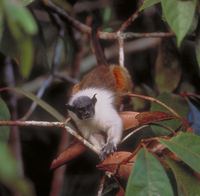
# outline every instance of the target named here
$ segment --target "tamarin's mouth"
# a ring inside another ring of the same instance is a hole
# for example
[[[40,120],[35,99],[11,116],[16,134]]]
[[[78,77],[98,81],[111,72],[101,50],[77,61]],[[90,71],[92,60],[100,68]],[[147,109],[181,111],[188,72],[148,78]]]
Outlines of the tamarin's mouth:
[[[83,119],[88,119],[92,117],[93,116],[87,116],[83,117]]]
[[[82,119],[88,119],[92,117],[94,115],[88,114],[84,115],[83,114]]]

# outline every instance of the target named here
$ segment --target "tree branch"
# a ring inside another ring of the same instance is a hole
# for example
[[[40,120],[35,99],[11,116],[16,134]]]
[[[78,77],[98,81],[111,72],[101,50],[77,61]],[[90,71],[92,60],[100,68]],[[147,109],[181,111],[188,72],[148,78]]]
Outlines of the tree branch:
[[[57,13],[62,18],[65,20],[67,20],[72,26],[81,31],[85,33],[90,34],[91,30],[91,27],[89,27],[86,25],[73,18],[63,10],[51,2],[50,1],[46,2],[45,0],[44,4],[52,11]],[[129,22],[125,23],[120,29],[122,38],[125,39],[132,38],[137,37],[135,38],[148,37],[170,37],[174,36],[174,33],[172,32],[163,32],[145,33],[135,33],[129,32],[123,33],[122,30],[127,27],[127,23],[129,26]],[[110,40],[116,40],[118,37],[117,32],[112,33],[102,32],[100,30],[99,34],[99,38],[101,39]],[[137,16],[131,16],[134,18]],[[140,8],[139,6],[138,10]],[[131,20],[133,21],[132,18]]]
[[[68,126],[67,126],[65,122],[55,122],[39,121],[0,121],[0,126],[33,126],[50,127],[58,127],[65,128],[65,130],[75,137],[81,142],[89,148],[94,152],[97,154],[99,154],[99,151],[91,144],[87,141],[81,136],[74,131],[73,129]]]

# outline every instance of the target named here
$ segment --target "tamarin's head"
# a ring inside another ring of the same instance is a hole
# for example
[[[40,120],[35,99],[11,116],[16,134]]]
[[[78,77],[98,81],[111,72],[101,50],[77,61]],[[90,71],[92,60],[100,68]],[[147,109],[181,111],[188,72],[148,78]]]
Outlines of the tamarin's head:
[[[93,94],[95,95],[91,98],[87,96],[82,96],[75,98],[73,102],[72,101],[72,105],[68,104],[67,105],[67,109],[73,112],[77,115],[78,118],[82,120],[91,118],[95,113],[95,105],[97,101],[96,94]]]

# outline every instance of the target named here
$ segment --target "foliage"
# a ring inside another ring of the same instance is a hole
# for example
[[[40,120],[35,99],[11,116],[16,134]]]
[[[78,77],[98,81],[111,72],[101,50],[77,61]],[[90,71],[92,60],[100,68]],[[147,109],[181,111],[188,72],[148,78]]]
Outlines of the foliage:
[[[0,181],[2,182],[14,192],[21,195],[33,195],[33,191],[31,185],[23,178],[19,174],[16,160],[12,156],[11,152],[6,145],[7,141],[8,141],[9,135],[10,130],[8,126],[1,126],[0,129],[0,158],[1,156],[0,163]],[[2,99],[0,99],[0,119],[3,120],[10,120],[10,114],[8,109],[6,105]]]
[[[167,0],[169,1],[163,0],[147,0],[145,4],[142,6],[140,10],[142,10],[146,8],[159,2],[161,2],[163,12],[164,16],[170,27],[173,30],[177,37],[177,42],[179,47],[183,39],[186,35],[191,27],[192,23],[194,19],[197,2],[196,0],[188,0],[184,1],[180,0]]]
[[[0,34],[0,50],[7,56],[18,59],[20,64],[21,72],[24,77],[28,77],[29,74],[31,69],[33,57],[33,49],[32,36],[36,34],[37,32],[37,26],[35,21],[29,11],[25,8],[21,8],[14,4],[9,1],[4,0],[0,0],[0,21],[1,19],[0,26],[1,31]],[[25,5],[28,1],[24,1]],[[2,25],[5,24],[5,26]]]
[[[11,151],[7,148],[4,148],[4,146],[1,141],[0,144],[0,158],[1,156],[0,163],[1,167],[0,168],[0,178],[1,182],[2,182],[15,193],[21,195],[25,196],[28,195],[32,196],[35,194],[31,185],[27,180],[20,176],[19,171],[17,165],[18,165],[17,162],[12,155]]]
[[[183,98],[181,96],[165,92],[157,97],[157,99],[164,103],[174,110],[183,117],[186,117],[188,114],[189,110],[187,101]],[[162,121],[158,123],[158,124],[166,126],[171,128],[174,130],[175,130],[180,127],[180,125],[183,123],[178,119],[172,119],[174,120],[166,121]],[[158,136],[168,135],[172,133],[170,131],[160,127],[156,126],[152,126],[152,129],[154,133]],[[160,105],[153,103],[152,104],[150,110],[151,111],[160,111],[169,113],[169,111],[168,111]]]
[[[159,194],[166,195],[173,195],[173,191],[166,173],[163,167],[159,161],[145,148],[142,148],[138,153],[135,162],[132,172],[131,172],[127,187],[126,195],[161,195]]]
[[[18,144],[22,146],[25,174],[32,182],[20,175],[18,168],[19,160],[12,154],[16,150],[11,144],[6,145],[12,132],[9,126],[0,126],[0,182],[12,193],[22,195],[48,195],[50,190],[54,188],[57,178],[52,178],[47,192],[43,194],[40,186],[46,181],[40,179],[40,175],[44,176],[50,168],[59,170],[61,165],[68,163],[65,186],[68,192],[60,187],[61,195],[67,195],[71,190],[71,196],[87,190],[83,175],[91,175],[92,180],[87,180],[88,188],[86,195],[93,195],[97,192],[99,181],[99,169],[113,177],[115,184],[106,179],[105,187],[105,194],[110,191],[112,195],[140,195],[199,195],[200,191],[200,155],[200,127],[199,123],[200,109],[199,85],[200,43],[199,0],[146,0],[138,7],[135,1],[131,2],[137,7],[135,14],[129,3],[125,10],[121,4],[110,5],[109,3],[104,6],[90,2],[81,2],[74,0],[66,1],[62,0],[44,1],[16,0],[12,1],[0,0],[0,51],[1,71],[0,80],[2,99],[0,99],[0,120],[11,122],[10,118],[17,109],[14,102],[18,102],[18,116],[22,116],[24,120],[32,126],[34,121],[27,121],[28,117],[43,123],[43,119],[51,124],[51,119],[65,122],[66,111],[64,105],[69,97],[72,88],[95,63],[89,43],[88,33],[90,33],[91,17],[99,22],[101,31],[99,35],[101,39],[100,44],[104,44],[106,56],[110,62],[118,62],[116,54],[123,57],[120,52],[125,52],[125,64],[134,79],[136,94],[130,94],[133,104],[128,109],[132,111],[123,111],[119,113],[123,121],[126,136],[119,147],[119,151],[110,156],[100,163],[98,157],[88,154],[85,145],[75,138],[69,145],[69,139],[59,131],[51,131],[49,126],[48,133],[37,128],[22,129],[21,133],[22,141],[17,140]],[[111,41],[116,39],[121,50],[116,52],[116,45],[110,47]],[[43,150],[49,149],[49,157],[45,159]],[[76,187],[72,182],[77,182],[80,189],[76,191]],[[148,40],[156,43],[148,47]],[[98,175],[97,181],[93,180],[94,173]],[[15,124],[22,125],[23,121],[15,121]],[[38,105],[43,108],[46,112],[35,107]],[[125,45],[119,44],[122,37]],[[8,59],[13,59],[11,68]],[[63,171],[59,173],[64,178],[65,173]],[[13,85],[8,79],[13,79]],[[3,190],[0,185],[0,195]],[[31,108],[26,114],[27,107]],[[97,164],[98,172],[94,169]],[[91,188],[95,186],[93,194]],[[67,149],[64,144],[68,142]],[[57,160],[53,158],[58,154]],[[10,72],[14,72],[11,78]],[[72,125],[68,123],[68,125],[74,129]],[[83,152],[85,156],[79,156]],[[121,14],[126,16],[121,18]],[[31,100],[33,104],[29,106]],[[67,123],[63,123],[64,128]],[[22,142],[24,137],[26,142]],[[24,143],[27,148],[23,148]],[[70,180],[75,176],[75,180]]]
[[[0,120],[10,120],[10,114],[6,104],[5,103],[1,98],[0,101]],[[1,126],[0,129],[0,141],[2,144],[3,147],[3,143],[7,143],[7,142],[9,138],[9,136],[10,130],[8,126]]]

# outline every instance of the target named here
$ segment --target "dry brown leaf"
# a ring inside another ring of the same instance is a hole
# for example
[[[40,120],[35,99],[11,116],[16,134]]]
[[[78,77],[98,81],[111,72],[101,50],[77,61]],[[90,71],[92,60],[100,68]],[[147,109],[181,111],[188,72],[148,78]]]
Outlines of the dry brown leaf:
[[[107,171],[111,173],[111,174],[115,174],[118,168],[117,174],[117,178],[118,177],[123,180],[128,180],[128,178],[130,174],[133,164],[135,160],[135,157],[132,158],[129,162],[125,164],[120,164],[122,161],[126,158],[132,154],[133,153],[122,151],[118,152],[116,152],[110,155],[99,165],[97,167],[101,170]],[[119,164],[121,165],[120,166],[118,169]]]
[[[146,112],[142,112],[135,117],[138,121],[140,126],[141,125],[142,125],[155,122],[165,120],[169,120],[175,118],[175,117],[170,114],[164,112],[156,111],[151,111],[153,112],[148,111]]]
[[[130,129],[130,128],[138,126],[139,124],[138,120],[135,118],[139,113],[138,112],[126,111],[122,111],[124,112],[119,112],[120,118],[121,118],[123,122],[123,126],[124,130]]]
[[[157,121],[171,119],[175,117],[171,115],[163,112],[140,112],[142,113],[127,111],[122,111],[124,112],[120,112],[119,114],[123,122],[124,130],[125,130],[138,126],[146,124]],[[77,156],[83,152],[84,152],[86,148],[82,143],[75,139],[70,144],[57,158],[53,160],[52,164],[50,169],[54,169],[64,164],[68,161]],[[113,160],[109,163],[114,163]]]
[[[169,120],[175,118],[173,115],[163,112],[157,111],[150,112],[150,111],[138,113],[139,112],[126,111],[122,111],[124,112],[120,112],[119,114],[123,122],[124,131],[125,130],[135,127],[150,123],[151,123],[164,120]]]
[[[59,155],[56,159],[54,159],[51,165],[50,169],[54,169],[64,164],[68,161],[82,153],[86,149],[84,145],[76,139],[74,139],[66,149],[60,154]]]
[[[120,186],[119,187],[119,191],[116,196],[124,196],[125,194],[125,193],[124,189]]]
[[[200,181],[200,174],[195,171],[194,170],[194,174]]]
[[[194,133],[194,131],[192,127],[189,127],[186,132],[189,133],[195,134]]]

